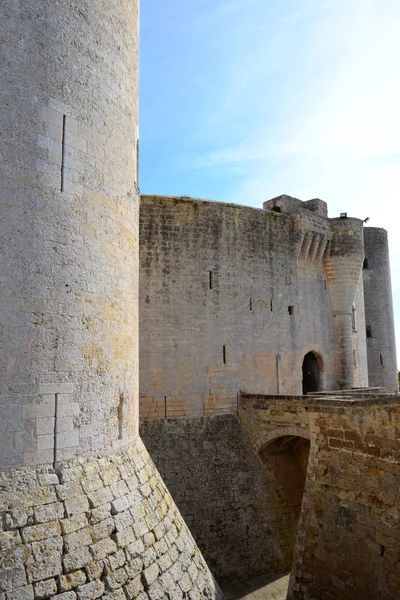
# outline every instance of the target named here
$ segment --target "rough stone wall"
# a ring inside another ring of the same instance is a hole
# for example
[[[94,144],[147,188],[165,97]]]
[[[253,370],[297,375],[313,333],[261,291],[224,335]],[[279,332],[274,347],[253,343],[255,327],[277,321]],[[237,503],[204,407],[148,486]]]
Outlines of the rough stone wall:
[[[379,228],[365,228],[364,233],[365,256],[368,266],[363,271],[365,298],[366,323],[371,329],[371,337],[367,337],[368,367],[371,385],[377,387],[383,387],[389,392],[398,391],[396,351],[390,271],[387,232]]]
[[[43,600],[49,598],[64,600],[92,600],[100,597],[110,600],[125,600],[130,597],[139,600],[183,600],[222,599],[221,595],[190,533],[142,443],[127,450],[85,460],[76,459],[55,471],[44,467],[40,469],[23,468],[11,477],[3,477],[0,481],[1,490],[0,503],[0,600]]]
[[[309,416],[312,441],[309,472],[306,484],[303,506],[288,598],[299,600],[323,599],[340,600],[378,599],[397,600],[400,587],[400,570],[399,499],[400,480],[398,467],[400,456],[398,440],[400,431],[400,406],[373,399],[359,406],[321,408]]]
[[[258,575],[281,573],[290,569],[298,514],[293,516],[293,498],[288,502],[281,498],[280,486],[282,482],[277,480],[276,457],[263,463],[254,453],[250,440],[235,414],[212,417],[144,421],[141,426],[140,433],[154,461],[213,573],[221,581],[252,578]],[[284,468],[290,466],[292,462],[286,461]],[[294,519],[294,528],[287,526]]]
[[[0,122],[0,192],[2,212],[0,223],[0,370],[0,455],[3,470],[24,465],[51,464],[79,455],[122,446],[137,436],[137,369],[138,203],[136,150],[138,115],[138,0],[83,0],[78,3],[35,0],[25,2],[1,1]]]
[[[302,393],[302,361],[307,352],[314,351],[319,355],[323,368],[323,386],[330,390],[336,386],[332,313],[322,258],[328,240],[329,220],[309,210],[303,210],[295,216],[233,205],[177,198],[146,196],[141,200],[140,223],[140,265],[141,273],[140,296],[140,408],[142,418],[156,418],[218,414],[235,411],[238,390],[265,393]]]

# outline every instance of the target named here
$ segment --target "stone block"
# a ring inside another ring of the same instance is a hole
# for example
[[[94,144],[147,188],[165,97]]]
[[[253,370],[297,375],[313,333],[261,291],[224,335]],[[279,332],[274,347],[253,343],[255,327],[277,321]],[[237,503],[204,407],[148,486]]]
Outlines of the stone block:
[[[30,585],[29,586],[25,586],[20,588],[18,588],[6,593],[6,599],[9,600],[33,600],[34,598],[34,592],[33,587],[34,586]]]
[[[58,555],[61,557],[63,546],[63,539],[60,535],[59,537],[51,537],[43,540],[39,542],[32,542],[32,551],[36,561],[45,561],[51,558],[55,559]]]
[[[102,488],[88,494],[89,502],[90,502],[90,506],[96,508],[96,507],[110,502],[113,500],[113,496],[110,487]]]
[[[55,579],[46,579],[48,580],[41,581],[35,584],[34,589],[35,587],[35,597],[39,600],[44,600],[50,597],[55,595],[57,592],[57,585]]]
[[[55,420],[54,416],[52,417],[47,417],[37,418],[36,421],[36,431],[37,435],[50,435],[54,436],[54,426]]]
[[[83,547],[91,545],[92,540],[89,528],[83,528],[68,534],[64,536],[64,540],[65,548],[67,552],[73,552]]]
[[[63,519],[61,522],[61,525],[64,535],[68,534],[83,528],[88,525],[86,514],[82,513],[79,513],[67,519]]]
[[[66,573],[80,569],[84,567],[89,564],[92,560],[88,547],[84,547],[77,550],[73,552],[65,554],[63,557],[63,563]]]
[[[74,384],[66,382],[67,383],[45,383],[39,384],[39,387],[38,391],[39,395],[68,394],[74,394]]]
[[[118,550],[117,546],[115,542],[109,538],[100,541],[94,544],[90,548],[95,561],[105,558],[109,554],[113,554]]]
[[[109,518],[91,527],[91,536],[94,543],[100,540],[111,536],[111,535],[115,530],[115,526],[113,518]]]
[[[45,562],[36,562],[35,564],[31,564],[27,565],[26,569],[28,580],[29,582],[33,583],[60,575],[62,570],[61,563],[61,558],[54,558],[46,560]]]
[[[87,578],[85,573],[82,569],[67,575],[61,575],[59,579],[60,592],[68,591],[72,589],[76,588],[86,583]]]
[[[147,587],[151,585],[157,578],[160,572],[159,566],[155,563],[151,565],[146,569],[142,572],[142,578],[144,583]]]
[[[44,540],[50,537],[56,537],[61,535],[61,529],[60,525],[58,521],[51,521],[45,523],[27,527],[22,531],[23,540],[27,543],[35,542],[39,541]]]
[[[104,584],[100,581],[94,581],[86,584],[78,588],[77,593],[79,600],[94,600],[102,596],[104,592]]]
[[[133,579],[127,584],[126,584],[124,588],[126,592],[127,597],[130,598],[136,598],[140,594],[139,593],[144,591],[144,588],[140,576],[139,576],[134,579]]]
[[[54,521],[59,520],[64,518],[64,506],[62,502],[57,502],[59,503],[54,503],[36,507],[34,511],[34,516],[36,523],[43,523],[49,521]]]

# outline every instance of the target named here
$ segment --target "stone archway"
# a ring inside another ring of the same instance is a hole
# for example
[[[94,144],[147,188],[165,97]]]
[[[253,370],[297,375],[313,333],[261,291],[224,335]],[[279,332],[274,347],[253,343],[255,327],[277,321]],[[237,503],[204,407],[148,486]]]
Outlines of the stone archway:
[[[297,435],[281,435],[271,440],[259,450],[259,455],[263,463],[265,474],[269,483],[270,489],[274,490],[273,501],[269,508],[273,524],[271,535],[280,564],[281,571],[290,571],[297,534],[297,530],[306,478],[310,446],[310,440],[305,437],[301,437]]]
[[[320,367],[318,359],[314,352],[308,352],[304,357],[303,361],[302,370],[302,390],[303,396],[310,392],[320,391],[321,387],[321,378]]]

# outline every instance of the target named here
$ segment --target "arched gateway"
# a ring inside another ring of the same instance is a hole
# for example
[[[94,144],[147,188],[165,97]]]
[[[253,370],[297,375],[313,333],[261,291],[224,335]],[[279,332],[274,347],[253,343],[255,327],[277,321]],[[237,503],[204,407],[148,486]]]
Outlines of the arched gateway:
[[[303,396],[310,392],[319,391],[321,388],[321,377],[319,364],[318,359],[314,352],[308,352],[305,356],[303,361],[302,372],[303,376],[302,381],[302,390]]]

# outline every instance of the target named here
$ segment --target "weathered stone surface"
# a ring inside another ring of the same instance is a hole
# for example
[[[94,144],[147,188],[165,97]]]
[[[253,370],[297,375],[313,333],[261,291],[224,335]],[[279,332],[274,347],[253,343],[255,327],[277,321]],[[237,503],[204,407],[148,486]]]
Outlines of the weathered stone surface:
[[[57,585],[55,579],[47,579],[36,583],[34,587],[35,591],[35,598],[38,598],[40,600],[44,600],[50,597],[55,595],[57,592]],[[65,591],[65,590],[61,588],[61,591]]]
[[[115,462],[114,467],[117,477],[112,477],[108,468],[107,481],[113,481],[114,494],[122,494],[119,499],[126,501],[130,507],[117,514],[110,514],[119,507],[108,502],[101,506],[94,506],[95,502],[76,502],[75,509],[80,511],[73,515],[66,509],[74,500],[74,494],[86,498],[80,483],[84,472],[88,471],[88,495],[102,496],[102,489],[111,490],[98,475],[91,457],[89,470],[84,460],[74,461],[66,466],[67,475],[59,468],[54,488],[59,501],[34,506],[31,513],[23,507],[25,492],[12,492],[12,500],[22,509],[17,513],[4,498],[5,513],[11,517],[3,520],[4,531],[0,532],[3,550],[0,554],[0,589],[10,593],[27,594],[22,600],[32,600],[28,595],[34,593],[34,600],[45,600],[53,596],[65,600],[90,600],[101,596],[118,600],[129,591],[148,600],[156,599],[170,592],[159,582],[164,581],[167,586],[174,582],[175,590],[179,590],[179,578],[183,579],[185,590],[193,587],[205,595],[205,583],[209,578],[208,569],[199,551],[141,442],[137,446],[106,457]],[[140,477],[134,474],[145,470],[151,496],[140,496]],[[52,499],[55,495],[47,489],[43,495],[33,489],[29,493],[29,503],[34,498]],[[31,525],[29,520],[35,513],[40,520],[51,516],[53,520]],[[35,482],[35,473],[32,468],[29,482]],[[125,485],[119,484],[121,477],[126,477]],[[21,525],[15,529],[17,517]],[[214,599],[221,598],[216,590]]]

